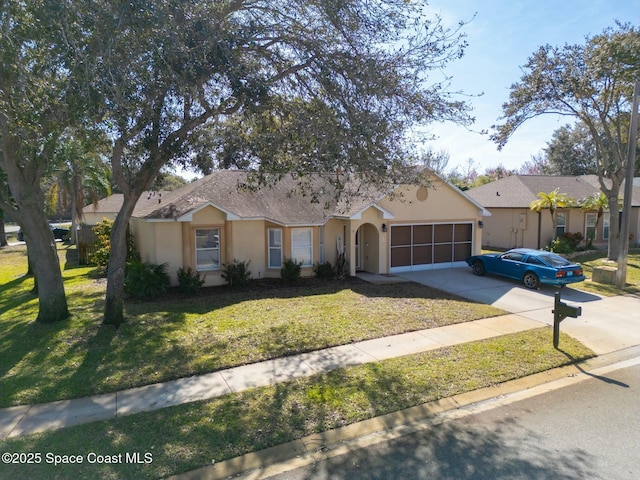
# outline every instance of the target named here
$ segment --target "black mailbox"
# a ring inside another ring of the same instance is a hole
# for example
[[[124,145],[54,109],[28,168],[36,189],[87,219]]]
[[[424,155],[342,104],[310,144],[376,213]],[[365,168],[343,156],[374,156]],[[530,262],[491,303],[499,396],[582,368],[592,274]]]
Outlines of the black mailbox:
[[[554,335],[553,339],[554,347],[558,348],[559,343],[560,323],[563,320],[568,317],[576,318],[581,315],[581,307],[570,306],[563,302],[561,302],[560,292],[556,292],[555,295],[554,308],[552,312],[554,315]]]

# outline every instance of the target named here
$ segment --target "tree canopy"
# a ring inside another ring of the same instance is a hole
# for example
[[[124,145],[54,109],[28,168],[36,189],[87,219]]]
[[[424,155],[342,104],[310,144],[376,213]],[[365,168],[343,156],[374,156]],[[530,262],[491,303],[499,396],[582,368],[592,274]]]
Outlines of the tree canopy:
[[[503,123],[494,126],[492,138],[500,148],[506,144],[514,132],[524,123],[530,119],[543,114],[557,114],[575,117],[588,130],[595,151],[596,171],[599,177],[601,189],[608,198],[612,233],[609,240],[609,258],[617,259],[619,246],[618,193],[625,174],[629,125],[634,85],[640,74],[640,35],[637,29],[629,24],[619,24],[616,29],[608,28],[602,33],[589,38],[581,45],[543,46],[531,56],[523,68],[521,80],[511,86],[509,100],[503,106]]]
[[[582,123],[578,123],[573,126],[567,125],[561,127],[554,132],[551,140],[547,143],[547,147],[544,150],[550,173],[558,175],[581,175],[596,174],[597,169],[596,154],[593,141],[588,129]]]
[[[409,128],[432,121],[470,122],[469,107],[448,91],[448,85],[431,79],[430,73],[462,55],[466,45],[459,31],[450,31],[424,13],[425,2],[345,0],[143,0],[135,2],[120,0],[75,0],[70,2],[28,1],[9,7],[3,2],[2,29],[21,33],[3,45],[5,64],[34,65],[13,76],[13,87],[45,86],[49,81],[55,87],[30,100],[43,107],[18,113],[32,117],[33,140],[28,143],[47,166],[46,147],[70,125],[106,135],[110,142],[114,187],[124,194],[124,203],[113,228],[104,322],[118,325],[122,320],[126,228],[137,200],[165,165],[179,163],[204,169],[225,166],[252,170],[262,177],[292,172],[299,176],[314,172],[358,173],[371,179],[398,178],[407,171]],[[41,129],[46,118],[55,118],[53,135]],[[20,188],[12,173],[7,172],[12,190]],[[22,52],[32,53],[37,60],[21,59]],[[8,18],[13,7],[22,17]],[[13,132],[1,133],[3,141]]]

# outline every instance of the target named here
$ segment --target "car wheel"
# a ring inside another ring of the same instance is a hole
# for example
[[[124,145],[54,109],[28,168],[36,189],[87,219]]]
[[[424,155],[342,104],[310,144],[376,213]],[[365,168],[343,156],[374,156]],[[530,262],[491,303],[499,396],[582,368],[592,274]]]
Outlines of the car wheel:
[[[483,262],[479,260],[477,260],[473,262],[472,266],[472,270],[474,274],[480,276],[484,275],[486,271]]]
[[[523,278],[523,282],[526,287],[532,289],[538,289],[540,285],[540,284],[539,280],[536,274],[531,272],[526,272]]]

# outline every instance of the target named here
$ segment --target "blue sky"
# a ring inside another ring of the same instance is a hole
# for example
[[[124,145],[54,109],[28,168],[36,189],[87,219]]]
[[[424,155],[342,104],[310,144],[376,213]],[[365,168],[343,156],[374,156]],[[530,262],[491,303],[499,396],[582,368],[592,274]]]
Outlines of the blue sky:
[[[542,45],[583,44],[585,37],[601,33],[607,26],[615,27],[615,20],[640,24],[640,0],[430,0],[430,9],[441,16],[446,25],[455,26],[459,21],[472,21],[461,30],[466,33],[469,46],[464,57],[450,64],[443,73],[452,77],[452,89],[471,94],[484,93],[481,97],[468,99],[474,108],[475,123],[470,129],[477,131],[490,128],[501,115],[501,105],[508,100],[509,87],[521,78],[521,65]],[[427,144],[436,151],[445,150],[450,156],[447,171],[459,165],[461,171],[466,168],[470,157],[479,174],[492,167],[500,165],[515,170],[546,146],[554,131],[561,126],[572,122],[571,118],[546,115],[527,122],[514,135],[500,153],[488,137],[451,124],[432,124],[428,132],[437,135],[437,139]]]

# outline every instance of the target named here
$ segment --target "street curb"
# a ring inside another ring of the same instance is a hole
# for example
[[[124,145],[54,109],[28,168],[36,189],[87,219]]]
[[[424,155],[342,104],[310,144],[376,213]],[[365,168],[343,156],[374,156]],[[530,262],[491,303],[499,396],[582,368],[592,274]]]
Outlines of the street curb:
[[[279,445],[203,467],[195,470],[171,476],[166,480],[219,480],[245,473],[244,478],[260,478],[307,465],[314,462],[346,453],[350,450],[409,434],[444,421],[444,414],[453,413],[492,400],[503,398],[519,392],[525,392],[555,381],[572,377],[583,377],[579,381],[589,378],[590,371],[640,357],[640,345],[599,356],[580,362],[531,375],[496,385],[438,400],[324,432],[311,435]],[[287,468],[267,473],[264,469],[287,461]]]

